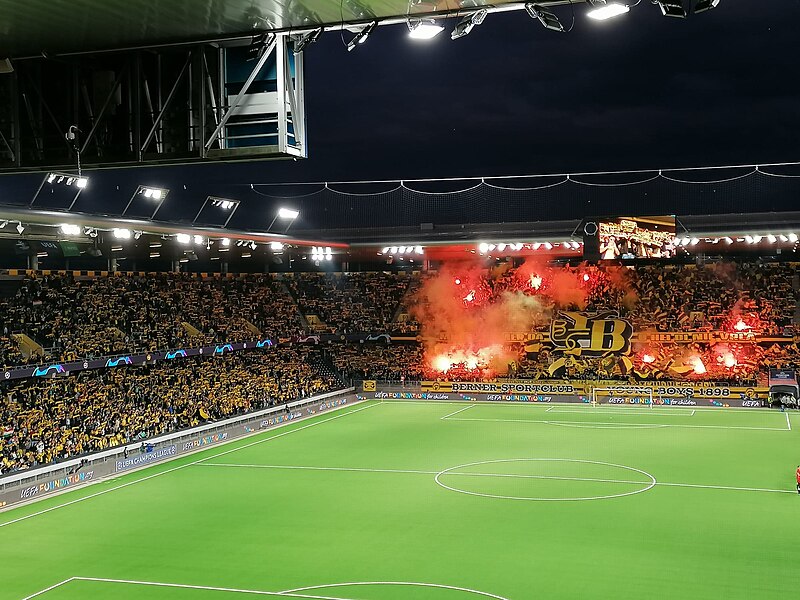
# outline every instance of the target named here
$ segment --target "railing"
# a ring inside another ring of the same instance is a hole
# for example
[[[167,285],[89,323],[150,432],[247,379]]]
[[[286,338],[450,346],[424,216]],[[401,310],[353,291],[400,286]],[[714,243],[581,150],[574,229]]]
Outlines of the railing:
[[[128,443],[105,451],[75,457],[63,462],[50,464],[39,468],[22,471],[0,478],[0,493],[11,487],[18,487],[32,484],[39,481],[67,475],[88,460],[88,464],[82,468],[86,469],[101,463],[105,463],[125,455],[125,451],[138,451],[142,443],[156,447],[179,442],[204,434],[208,434],[237,425],[244,425],[287,410],[308,407],[334,397],[352,394],[355,390],[351,387],[330,392],[215,422],[147,439],[138,440],[134,443]]]

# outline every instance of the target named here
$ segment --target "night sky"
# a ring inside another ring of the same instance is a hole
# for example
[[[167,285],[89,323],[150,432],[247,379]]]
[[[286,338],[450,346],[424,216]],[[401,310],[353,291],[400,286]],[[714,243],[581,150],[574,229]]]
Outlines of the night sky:
[[[800,127],[800,68],[797,63],[800,4],[797,0],[723,0],[717,9],[683,20],[666,18],[646,0],[626,15],[600,24],[585,18],[586,6],[575,6],[575,26],[569,34],[547,31],[523,12],[491,15],[467,37],[451,42],[448,29],[429,43],[412,41],[401,26],[378,28],[365,44],[348,54],[338,33],[327,33],[307,51],[307,105],[310,157],[302,163],[238,167],[255,180],[316,180],[487,175],[708,165],[800,160],[797,144]],[[557,12],[565,23],[572,21],[569,7]]]
[[[797,64],[800,0],[723,0],[717,9],[683,20],[666,18],[648,0],[644,0],[628,14],[603,23],[586,19],[586,5],[576,5],[574,29],[568,34],[548,31],[522,11],[491,15],[469,35],[453,42],[448,35],[456,20],[447,21],[447,30],[430,42],[411,41],[404,26],[377,27],[366,43],[347,53],[344,44],[350,33],[328,32],[306,50],[306,95],[309,143],[309,159],[97,172],[75,210],[119,214],[139,182],[173,190],[162,218],[177,219],[192,214],[209,193],[243,200],[240,227],[262,227],[281,200],[251,191],[249,183],[299,182],[534,174],[800,161],[800,68]],[[664,189],[659,196],[644,192],[635,208],[655,215],[796,210],[795,194],[779,186],[799,180],[762,179],[757,187],[744,187],[736,200],[726,189],[704,189],[705,196]],[[542,199],[542,210],[528,219],[575,218],[601,209],[610,215],[634,209],[596,191]],[[40,174],[3,179],[0,189],[7,200],[27,202],[41,182]],[[443,207],[449,219],[520,220],[522,215],[470,215]],[[331,213],[321,213],[296,227],[336,226]],[[421,201],[425,213],[405,215],[414,222],[443,220]],[[370,223],[394,224],[397,218],[382,210]],[[262,191],[292,195],[314,188],[271,188]],[[570,7],[561,7],[557,13],[567,26],[572,20]],[[315,207],[311,198],[303,205],[306,216]],[[359,227],[345,211],[340,220]],[[564,209],[560,218],[548,208],[556,205]],[[347,211],[362,212],[353,205]]]

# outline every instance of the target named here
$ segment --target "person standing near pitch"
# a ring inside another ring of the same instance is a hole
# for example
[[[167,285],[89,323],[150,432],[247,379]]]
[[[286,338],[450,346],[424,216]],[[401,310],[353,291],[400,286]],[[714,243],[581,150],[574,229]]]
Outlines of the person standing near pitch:
[[[796,475],[797,491],[799,495],[800,493],[800,465],[799,464],[796,471]]]

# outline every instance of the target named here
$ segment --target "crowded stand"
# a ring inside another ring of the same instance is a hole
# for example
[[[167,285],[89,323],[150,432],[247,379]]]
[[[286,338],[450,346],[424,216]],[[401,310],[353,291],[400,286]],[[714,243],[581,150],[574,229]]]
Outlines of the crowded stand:
[[[626,267],[554,266],[536,262],[453,274],[452,269],[413,275],[385,273],[251,275],[222,278],[172,273],[81,278],[69,274],[29,275],[24,280],[4,281],[6,294],[0,300],[0,363],[8,367],[46,360],[64,360],[267,338],[281,344],[264,351],[241,351],[210,359],[189,358],[147,366],[87,371],[52,379],[33,378],[2,383],[0,460],[5,473],[116,446],[319,393],[364,379],[406,384],[426,379],[473,380],[506,377],[513,379],[623,380],[704,380],[733,385],[762,386],[769,368],[798,368],[800,351],[796,342],[798,271],[796,264],[726,263],[700,266],[648,266]],[[635,334],[667,332],[753,334],[752,339],[726,342],[659,340],[636,336],[623,355],[566,353],[550,339],[552,321],[562,310],[613,315],[628,322]],[[364,334],[315,346],[301,345],[296,338],[310,333]],[[476,330],[485,349],[459,337],[469,328]],[[26,356],[21,352],[20,335],[42,350]],[[525,319],[509,318],[521,306]],[[528,339],[506,340],[510,331]]]
[[[402,299],[406,293],[413,277],[385,272],[361,272],[344,274],[336,273],[331,274],[303,273],[287,279],[287,284],[304,315],[315,315],[321,322],[317,332],[335,333],[378,332],[390,331]]]
[[[0,440],[0,472],[7,473],[114,447],[135,443],[154,436],[308,397],[339,387],[339,382],[311,366],[319,359],[310,347],[287,347],[260,351],[242,352],[217,358],[190,358],[149,366],[81,372],[73,376],[48,379],[31,379],[0,386],[0,421],[3,431]]]

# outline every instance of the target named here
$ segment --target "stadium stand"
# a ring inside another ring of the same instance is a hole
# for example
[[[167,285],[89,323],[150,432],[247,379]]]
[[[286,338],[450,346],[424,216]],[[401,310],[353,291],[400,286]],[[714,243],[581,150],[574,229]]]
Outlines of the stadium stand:
[[[3,430],[0,439],[0,473],[26,469],[88,453],[138,441],[165,433],[303,398],[341,387],[335,379],[312,368],[314,349],[306,347],[287,347],[233,354],[220,358],[191,358],[151,366],[82,372],[74,376],[51,379],[31,379],[0,387],[0,422]]]

